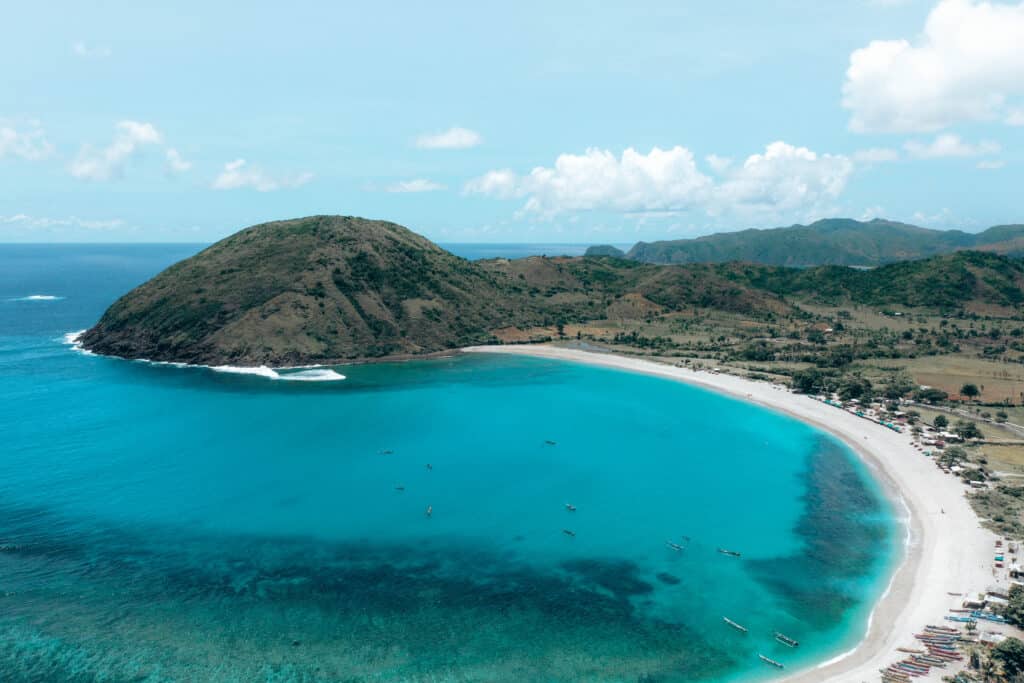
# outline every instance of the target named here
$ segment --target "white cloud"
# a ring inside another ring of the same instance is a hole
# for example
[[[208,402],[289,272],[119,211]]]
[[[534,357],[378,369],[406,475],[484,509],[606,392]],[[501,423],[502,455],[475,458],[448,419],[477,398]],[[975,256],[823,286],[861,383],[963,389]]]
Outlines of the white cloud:
[[[914,42],[906,40],[876,40],[852,53],[843,88],[842,105],[851,111],[850,128],[855,131],[934,132],[959,121],[986,121],[1001,118],[1011,97],[1024,95],[1024,50],[1020,49],[1024,32],[1024,4],[1003,4],[970,0],[941,0],[928,15],[922,35]]]
[[[710,154],[705,157],[705,160],[715,173],[721,174],[727,171],[732,165],[733,161],[731,158],[720,156],[716,154]]]
[[[36,121],[29,121],[27,129],[19,130],[11,124],[6,124],[0,120],[0,159],[9,156],[15,156],[28,161],[35,161],[45,159],[51,156],[54,151],[54,147],[47,139],[44,131],[40,123]]]
[[[59,219],[33,216],[25,214],[16,214],[8,216],[0,216],[0,225],[9,225],[31,229],[80,228],[91,230],[111,230],[124,226],[124,221],[120,219],[104,220],[88,220],[73,216]]]
[[[1024,109],[1013,109],[1007,113],[1004,123],[1011,126],[1024,126]]]
[[[227,163],[222,171],[214,180],[212,184],[212,189],[225,190],[247,188],[262,192],[267,192],[281,189],[298,187],[306,184],[313,179],[313,174],[309,172],[286,176],[272,176],[259,167],[248,166],[245,159],[237,159]]]
[[[168,148],[166,151],[166,158],[168,169],[176,173],[181,173],[190,170],[192,167],[192,163],[183,158],[176,148]]]
[[[995,170],[1003,168],[1007,163],[1003,160],[983,160],[976,163],[976,168],[984,170]]]
[[[929,143],[913,140],[906,142],[903,147],[912,157],[924,159],[983,156],[997,153],[1001,150],[999,144],[989,141],[983,141],[975,144],[965,142],[956,135],[950,134],[941,134]]]
[[[401,181],[393,184],[387,187],[386,191],[390,193],[417,193],[437,191],[446,189],[445,185],[426,179],[411,179],[413,180]]]
[[[127,163],[145,147],[162,144],[162,135],[152,124],[126,120],[117,123],[114,140],[109,146],[98,150],[88,145],[83,145],[77,157],[69,166],[70,173],[76,178],[94,181],[104,181],[121,175]]]
[[[112,56],[112,49],[107,46],[91,46],[83,41],[75,41],[71,47],[73,54],[82,58],[106,58]]]
[[[855,151],[853,155],[854,162],[865,164],[874,164],[898,161],[901,157],[897,150],[889,148],[869,148]]]
[[[690,150],[680,146],[665,150],[655,147],[646,155],[629,147],[618,157],[609,150],[589,149],[583,155],[561,154],[552,167],[536,167],[528,174],[520,176],[509,170],[492,171],[467,183],[465,193],[486,195],[502,199],[526,198],[523,211],[543,216],[575,211],[602,210],[621,212],[673,212],[698,209],[710,214],[764,212],[768,213],[812,208],[840,195],[853,168],[851,160],[841,155],[818,154],[806,148],[776,142],[767,146],[764,153],[751,155],[738,168],[724,169],[722,179],[717,181],[700,171]]]
[[[433,134],[425,134],[416,139],[416,146],[423,149],[463,149],[475,147],[482,143],[482,136],[474,130],[458,127],[453,127],[445,131]]]

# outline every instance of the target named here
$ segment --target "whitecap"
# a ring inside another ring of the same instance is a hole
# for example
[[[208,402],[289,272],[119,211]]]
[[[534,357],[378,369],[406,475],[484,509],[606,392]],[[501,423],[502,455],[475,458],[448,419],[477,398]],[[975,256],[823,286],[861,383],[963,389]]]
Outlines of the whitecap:
[[[292,381],[337,381],[346,379],[345,376],[331,369],[310,369],[299,372],[279,373],[277,379]]]
[[[61,296],[40,294],[33,294],[27,296],[10,299],[13,301],[57,301],[65,298]]]
[[[209,366],[212,371],[234,374],[243,374],[259,376],[270,379],[279,379],[280,375],[270,367],[262,365],[257,367],[236,366],[226,365]]]
[[[83,354],[84,355],[96,355],[95,353],[87,349],[85,349],[82,343],[82,337],[87,330],[81,330],[64,334],[62,338],[62,343],[71,347],[72,350]]]

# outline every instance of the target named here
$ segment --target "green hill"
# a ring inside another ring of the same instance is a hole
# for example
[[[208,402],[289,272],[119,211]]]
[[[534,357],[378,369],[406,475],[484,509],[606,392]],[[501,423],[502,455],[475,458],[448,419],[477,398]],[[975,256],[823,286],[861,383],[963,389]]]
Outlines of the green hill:
[[[976,235],[956,230],[940,231],[879,219],[866,222],[838,218],[818,221],[809,225],[799,225],[763,230],[752,229],[735,232],[714,234],[693,239],[638,243],[627,253],[626,258],[649,263],[712,263],[739,261],[788,266],[837,265],[860,266],[876,266],[898,261],[925,258],[966,249],[976,249],[1014,256],[1024,256],[1024,225],[996,226]]]
[[[562,324],[607,321],[611,323],[691,315],[699,308],[757,321],[806,316],[799,306],[804,303],[888,305],[948,310],[981,303],[1018,309],[1024,300],[1024,268],[1021,261],[992,253],[967,251],[868,270],[831,265],[804,269],[743,263],[655,265],[610,256],[504,259],[471,262],[455,256],[397,224],[351,217],[317,216],[250,227],[171,267],[115,302],[81,341],[89,350],[121,357],[209,364],[298,365],[424,354],[475,344],[496,342],[511,330],[548,329]]]
[[[258,225],[244,230],[171,267],[116,302],[84,337],[84,346],[99,352],[128,357],[203,363],[248,363],[300,364],[313,359],[351,359],[432,352],[490,340],[487,329],[521,319],[504,287],[488,271],[449,253],[400,225],[357,218],[320,216]]]

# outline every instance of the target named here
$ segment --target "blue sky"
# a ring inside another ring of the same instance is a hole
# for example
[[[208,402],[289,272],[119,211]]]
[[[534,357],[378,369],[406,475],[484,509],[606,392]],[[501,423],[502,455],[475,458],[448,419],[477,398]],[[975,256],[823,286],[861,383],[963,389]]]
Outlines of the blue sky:
[[[1024,58],[1024,4],[944,0],[843,0],[763,3],[725,0],[717,2],[529,3],[261,3],[167,3],[162,9],[134,2],[12,4],[4,9],[5,35],[0,50],[0,241],[212,241],[254,222],[319,213],[339,213],[394,220],[439,241],[626,242],[804,222],[826,216],[885,217],[933,227],[971,230],[1023,220]]]

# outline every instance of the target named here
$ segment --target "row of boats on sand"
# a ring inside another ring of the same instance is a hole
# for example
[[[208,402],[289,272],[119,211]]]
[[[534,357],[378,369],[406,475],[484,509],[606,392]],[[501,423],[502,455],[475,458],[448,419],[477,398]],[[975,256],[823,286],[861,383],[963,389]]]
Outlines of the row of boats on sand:
[[[791,648],[795,648],[799,646],[798,641],[777,631],[773,633],[775,640]],[[749,632],[747,628],[727,617],[723,617],[723,621],[731,627],[745,634]],[[765,663],[780,669],[784,668],[784,664],[777,661],[762,654],[758,654],[759,659]]]

